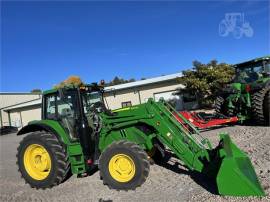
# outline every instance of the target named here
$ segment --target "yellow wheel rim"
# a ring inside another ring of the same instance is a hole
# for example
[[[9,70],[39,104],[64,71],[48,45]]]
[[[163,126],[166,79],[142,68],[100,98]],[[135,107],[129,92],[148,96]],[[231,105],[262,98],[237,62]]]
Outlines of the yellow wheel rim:
[[[30,144],[26,149],[24,155],[24,166],[27,172],[30,176],[31,177],[36,180],[44,180],[49,175],[51,168],[51,159],[49,154],[47,150],[42,146],[38,144]]]
[[[131,180],[134,177],[135,173],[135,164],[131,157],[127,156],[129,155],[122,154],[118,154],[114,156],[113,156],[109,162],[109,172],[112,177],[117,181],[120,182],[127,182]]]

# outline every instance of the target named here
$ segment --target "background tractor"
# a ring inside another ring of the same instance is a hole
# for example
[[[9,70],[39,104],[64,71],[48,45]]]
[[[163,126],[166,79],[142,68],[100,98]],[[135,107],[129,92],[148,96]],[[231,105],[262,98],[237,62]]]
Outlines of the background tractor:
[[[264,125],[270,125],[270,119],[269,121],[270,111],[270,55],[265,57],[259,58],[249,61],[234,65],[235,71],[235,76],[232,81],[232,83],[227,85],[222,89],[220,94],[217,98],[215,104],[216,112],[224,114],[230,116],[238,116],[242,120],[255,120],[257,124]]]
[[[103,101],[103,88],[97,84],[62,87],[43,92],[42,113],[42,121],[33,121],[19,131],[18,135],[26,135],[20,143],[17,155],[17,163],[21,174],[24,179],[31,187],[44,189],[52,187],[64,181],[68,177],[70,172],[82,176],[92,173],[98,168],[104,184],[114,189],[121,190],[135,189],[144,183],[150,171],[150,163],[149,156],[155,159],[164,157],[164,148],[168,147],[183,163],[189,170],[207,176],[215,181],[219,194],[223,195],[244,196],[265,196],[249,158],[231,140],[227,134],[220,134],[220,141],[217,147],[213,148],[208,140],[202,137],[193,125],[163,100],[156,102],[150,98],[147,103],[117,110],[113,112],[106,108]],[[175,114],[183,120],[176,121]]]

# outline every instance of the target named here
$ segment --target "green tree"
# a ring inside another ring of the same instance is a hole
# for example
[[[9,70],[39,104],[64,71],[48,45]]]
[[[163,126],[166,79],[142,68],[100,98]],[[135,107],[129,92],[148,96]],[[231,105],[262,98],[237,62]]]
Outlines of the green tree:
[[[111,83],[114,85],[117,85],[122,83],[123,82],[122,79],[116,76],[112,81]]]
[[[188,70],[182,72],[183,76],[178,81],[187,87],[184,89],[180,89],[176,94],[180,94],[184,92],[188,92],[192,94],[197,96],[199,103],[202,107],[211,105],[214,101],[217,94],[223,84],[230,82],[234,74],[234,70],[231,65],[224,63],[218,63],[215,59],[206,64],[205,64],[194,60],[192,69]]]
[[[126,80],[120,77],[116,76],[115,76],[113,80],[105,84],[105,86],[110,86],[117,85],[121,84],[128,83],[136,81],[134,78],[132,78],[128,80]]]
[[[80,86],[84,84],[80,77],[79,76],[71,75],[73,76],[69,76],[66,80],[60,82],[59,84],[55,85],[54,84],[54,88],[59,89],[57,88],[71,87],[75,87]]]
[[[129,82],[133,82],[137,81],[133,78],[132,78],[127,81]]]
[[[36,94],[41,94],[42,92],[42,90],[40,89],[33,89],[32,88],[31,93]]]

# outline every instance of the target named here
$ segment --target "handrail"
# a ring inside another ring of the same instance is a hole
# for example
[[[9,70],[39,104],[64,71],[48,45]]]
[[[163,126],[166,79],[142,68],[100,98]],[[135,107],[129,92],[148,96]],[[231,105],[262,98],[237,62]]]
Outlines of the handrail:
[[[198,130],[183,116],[178,112],[168,103],[163,99],[160,99],[159,102],[163,104],[167,109],[167,110],[171,116],[170,118],[176,123],[179,128],[179,125],[181,130],[185,129],[187,131],[186,135],[196,143],[205,149],[207,149],[205,146],[207,145],[209,149],[212,149],[212,146],[208,139],[201,136]],[[185,124],[187,124],[194,132],[194,133],[187,128],[184,124],[176,120],[175,115],[171,112],[173,112],[181,118]]]

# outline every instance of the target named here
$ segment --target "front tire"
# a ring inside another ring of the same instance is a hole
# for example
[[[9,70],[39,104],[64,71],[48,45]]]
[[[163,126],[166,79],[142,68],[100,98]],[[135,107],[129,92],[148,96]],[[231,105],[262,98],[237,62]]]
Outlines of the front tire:
[[[17,158],[18,170],[21,174],[22,178],[24,178],[25,182],[29,184],[33,188],[41,189],[50,188],[59,184],[65,179],[67,175],[70,168],[68,161],[68,157],[65,148],[55,136],[56,135],[43,131],[39,131],[30,134],[23,138],[17,150]]]
[[[133,190],[142,185],[145,181],[149,174],[150,164],[148,160],[146,152],[138,145],[129,141],[121,140],[113,143],[109,146],[105,150],[101,155],[99,161],[99,167],[101,179],[103,179],[103,183],[113,189],[122,190],[128,190],[132,189]]]

